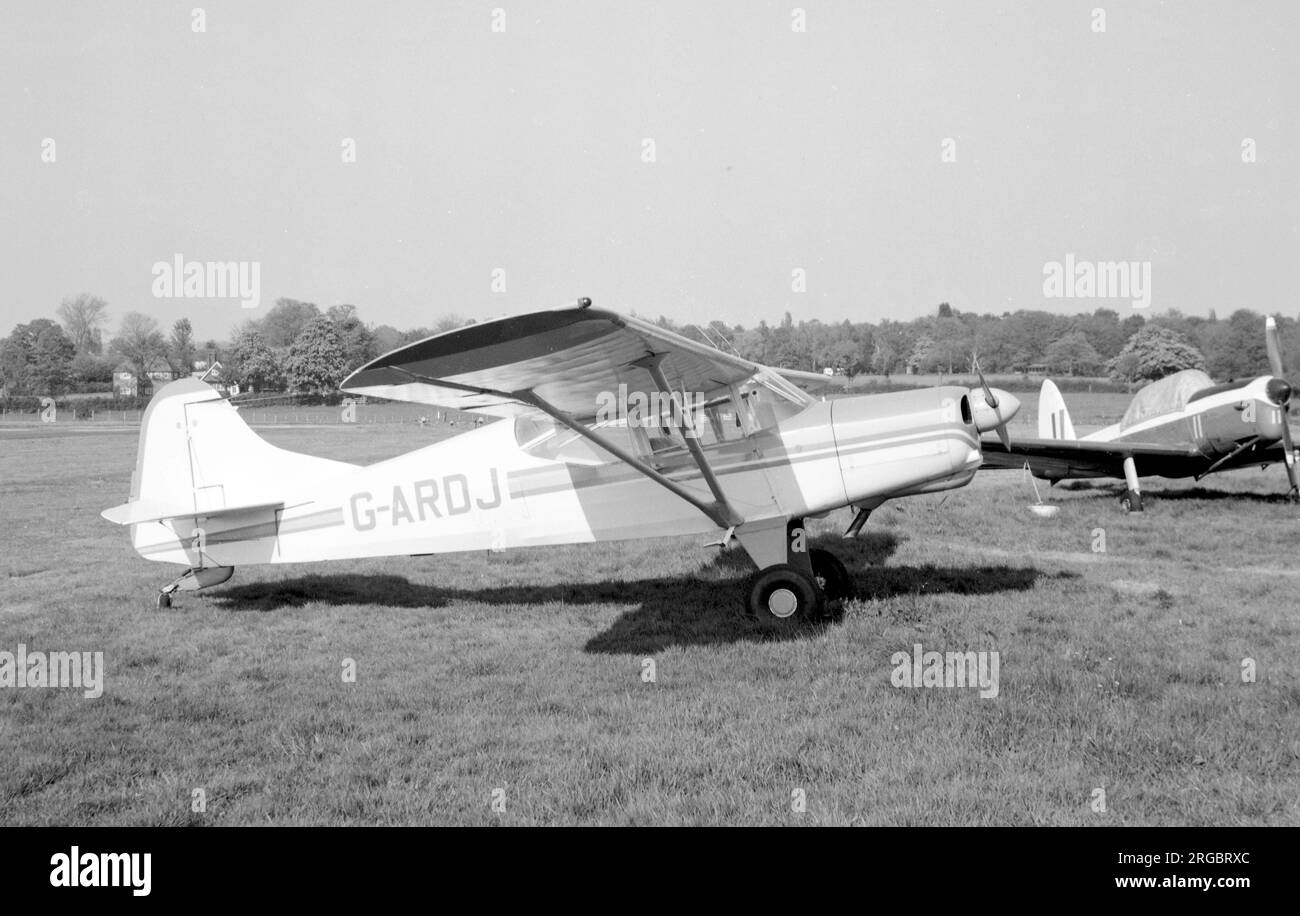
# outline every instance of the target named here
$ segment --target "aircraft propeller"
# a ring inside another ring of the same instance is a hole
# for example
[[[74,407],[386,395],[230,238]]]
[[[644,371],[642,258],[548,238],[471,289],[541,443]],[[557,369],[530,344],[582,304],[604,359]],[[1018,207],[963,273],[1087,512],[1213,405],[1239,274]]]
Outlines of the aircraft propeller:
[[[1294,500],[1300,492],[1300,486],[1297,482],[1295,451],[1290,428],[1289,417],[1290,401],[1293,391],[1292,387],[1285,379],[1285,368],[1283,360],[1278,327],[1274,318],[1270,315],[1266,320],[1266,345],[1270,367],[1275,381],[1281,381],[1282,385],[1275,390],[1270,382],[1270,394],[1276,393],[1283,415],[1283,428],[1284,462],[1291,489],[1290,496]]]
[[[977,403],[972,404],[977,428],[982,432],[991,430],[995,430],[1004,447],[1010,449],[1010,437],[1005,425],[1015,416],[1019,409],[1019,400],[1007,392],[993,389],[989,386],[976,357],[973,361],[973,368],[977,372],[983,392],[984,408]],[[972,388],[972,396],[976,393]]]

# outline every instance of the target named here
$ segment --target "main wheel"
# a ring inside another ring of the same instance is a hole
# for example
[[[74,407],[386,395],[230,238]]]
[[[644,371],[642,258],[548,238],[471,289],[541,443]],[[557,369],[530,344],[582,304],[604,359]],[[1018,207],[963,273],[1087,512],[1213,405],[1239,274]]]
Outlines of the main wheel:
[[[1131,490],[1126,490],[1120,501],[1121,507],[1125,512],[1143,512],[1141,493]]]
[[[157,609],[164,609],[172,607],[172,602],[170,594],[164,593],[158,593],[156,605]]]
[[[752,576],[748,584],[745,601],[747,612],[764,624],[792,628],[803,622],[815,619],[822,610],[822,594],[812,580],[791,565],[779,564],[759,571]]]
[[[814,548],[809,553],[814,580],[823,592],[826,598],[834,600],[848,597],[852,584],[852,580],[845,565],[834,553],[824,549]]]

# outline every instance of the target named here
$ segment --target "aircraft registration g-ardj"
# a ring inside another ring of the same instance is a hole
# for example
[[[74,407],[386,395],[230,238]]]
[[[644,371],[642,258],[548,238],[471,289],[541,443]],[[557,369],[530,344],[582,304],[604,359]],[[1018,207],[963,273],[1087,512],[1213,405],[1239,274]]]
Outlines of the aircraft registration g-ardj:
[[[1221,470],[1283,462],[1290,482],[1289,499],[1297,501],[1296,457],[1288,420],[1293,388],[1286,380],[1275,318],[1267,317],[1265,330],[1267,351],[1272,375],[1215,385],[1205,372],[1188,368],[1143,387],[1134,398],[1120,422],[1078,439],[1062,396],[1050,379],[1043,382],[1039,400],[1038,439],[1019,439],[1011,443],[983,442],[986,468],[1029,468],[1035,476],[1056,482],[1068,478],[1103,477],[1125,479],[1127,488],[1120,502],[1125,511],[1142,511],[1139,476],[1199,479]]]
[[[394,458],[363,466],[285,451],[259,438],[215,388],[191,378],[161,387],[144,415],[130,501],[102,513],[107,520],[130,527],[133,546],[146,559],[186,565],[187,571],[159,591],[158,607],[170,606],[172,593],[225,583],[238,565],[409,555],[713,533],[722,545],[738,542],[758,568],[745,589],[745,606],[758,619],[779,627],[814,618],[850,587],[849,577],[838,557],[808,545],[803,521],[849,505],[857,512],[845,536],[855,536],[871,511],[889,499],[964,486],[982,463],[979,432],[1004,429],[1020,404],[1006,392],[947,387],[819,400],[801,387],[826,386],[828,377],[765,367],[636,319],[595,308],[584,298],[576,306],[509,317],[449,331],[394,350],[353,372],[340,387],[350,393],[493,414],[501,419]]]

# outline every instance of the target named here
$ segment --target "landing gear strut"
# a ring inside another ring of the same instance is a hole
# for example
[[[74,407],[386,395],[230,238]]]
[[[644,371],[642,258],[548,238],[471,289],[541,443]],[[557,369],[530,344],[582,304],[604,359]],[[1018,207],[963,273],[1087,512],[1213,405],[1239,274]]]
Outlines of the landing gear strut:
[[[834,554],[822,549],[809,549],[802,519],[774,519],[737,528],[735,534],[760,569],[749,578],[745,592],[745,610],[761,623],[780,629],[793,629],[801,624],[823,618],[827,602],[846,597],[851,587],[851,579],[845,566]]]
[[[178,591],[192,591],[224,583],[230,579],[234,571],[234,567],[202,567],[191,569],[160,589],[156,599],[156,606],[158,610],[172,608],[172,595]]]
[[[1126,456],[1123,461],[1123,467],[1127,489],[1120,501],[1121,507],[1125,512],[1142,512],[1143,508],[1138,476],[1133,456]]]

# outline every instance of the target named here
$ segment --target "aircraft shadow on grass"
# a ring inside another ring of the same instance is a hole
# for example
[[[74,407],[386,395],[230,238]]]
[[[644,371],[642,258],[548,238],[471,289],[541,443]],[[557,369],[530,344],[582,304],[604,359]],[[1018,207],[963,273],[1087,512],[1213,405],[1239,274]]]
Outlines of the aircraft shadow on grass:
[[[1142,489],[1143,499],[1153,502],[1169,501],[1173,502],[1202,500],[1207,501],[1227,500],[1248,503],[1289,505],[1288,495],[1284,492],[1265,492],[1245,490],[1222,490],[1196,486],[1184,489],[1156,490]],[[1125,491],[1125,484],[1121,482],[1063,481],[1056,486],[1056,490],[1074,494],[1083,499],[1118,499]]]
[[[318,602],[334,605],[365,605],[398,608],[441,608],[457,602],[515,605],[561,602],[570,605],[607,604],[637,604],[585,644],[586,652],[600,654],[646,654],[672,646],[797,639],[817,632],[842,618],[843,607],[837,602],[828,620],[790,631],[771,631],[745,615],[735,587],[754,569],[741,550],[721,551],[695,575],[683,578],[664,577],[546,585],[526,584],[479,588],[460,588],[418,584],[394,575],[337,574],[248,583],[213,593],[208,599],[219,608],[239,612],[266,612]],[[853,596],[864,599],[936,593],[981,594],[1029,590],[1043,573],[1031,567],[988,566],[968,567],[881,565],[896,549],[897,539],[890,533],[870,532],[851,541],[813,538],[811,544],[836,550],[854,581]]]

